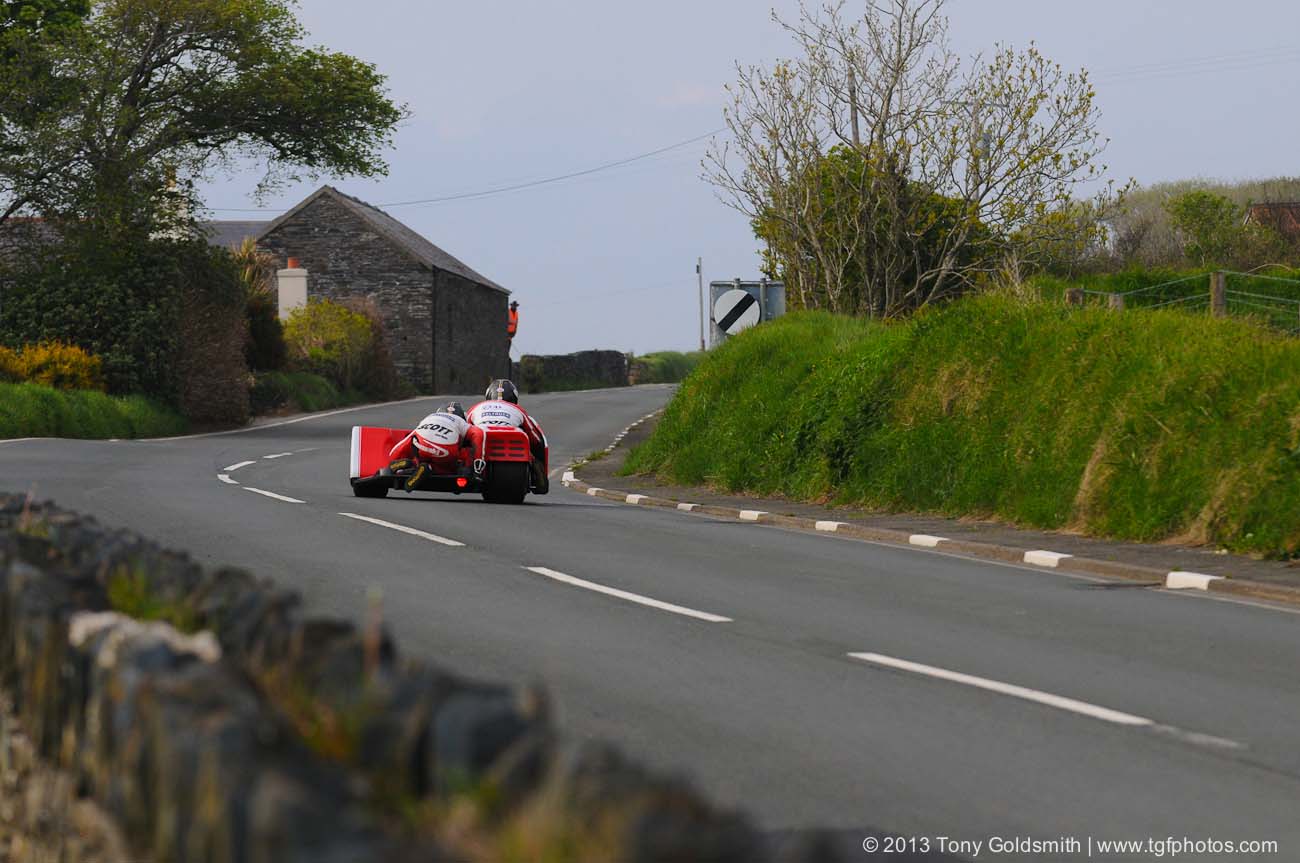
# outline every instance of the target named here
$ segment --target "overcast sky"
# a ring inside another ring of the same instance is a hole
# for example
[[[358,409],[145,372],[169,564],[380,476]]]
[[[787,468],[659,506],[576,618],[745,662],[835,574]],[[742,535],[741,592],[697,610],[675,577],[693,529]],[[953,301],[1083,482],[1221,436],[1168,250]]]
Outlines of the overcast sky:
[[[734,62],[767,63],[791,53],[790,42],[770,20],[769,2],[698,0],[457,3],[432,0],[302,0],[301,18],[316,43],[374,62],[389,78],[390,94],[412,111],[389,156],[391,174],[378,181],[330,180],[299,185],[261,203],[251,198],[257,174],[215,179],[202,190],[211,208],[270,207],[266,214],[217,210],[217,218],[271,218],[326,181],[376,205],[474,192],[583,170],[704,135],[722,126],[723,85],[734,78]],[[451,253],[513,291],[522,308],[515,354],[611,348],[640,353],[699,345],[695,258],[702,255],[706,280],[757,277],[756,244],[743,217],[721,204],[699,176],[705,140],[630,164],[564,182],[475,199],[386,209]],[[1085,4],[1030,0],[949,0],[953,46],[964,55],[1034,41],[1046,55],[1069,67],[1085,66],[1095,74],[1111,176],[1145,183],[1197,176],[1231,179],[1300,174],[1298,90],[1300,5],[1292,0],[1094,0]],[[789,15],[797,4],[781,0],[776,9]]]

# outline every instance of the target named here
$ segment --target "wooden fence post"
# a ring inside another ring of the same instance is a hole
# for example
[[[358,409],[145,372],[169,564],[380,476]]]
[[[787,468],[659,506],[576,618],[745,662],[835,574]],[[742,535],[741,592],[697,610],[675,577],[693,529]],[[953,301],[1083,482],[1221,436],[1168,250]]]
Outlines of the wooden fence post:
[[[1223,317],[1227,316],[1226,295],[1226,274],[1220,270],[1210,274],[1210,302],[1211,314],[1215,317]]]
[[[1066,290],[1065,295],[1065,301],[1068,306],[1080,306],[1084,305],[1085,293],[1083,288],[1071,288]]]
[[[1125,301],[1123,293],[1110,293],[1108,296],[1108,307],[1112,310],[1119,311],[1123,311],[1125,307]]]

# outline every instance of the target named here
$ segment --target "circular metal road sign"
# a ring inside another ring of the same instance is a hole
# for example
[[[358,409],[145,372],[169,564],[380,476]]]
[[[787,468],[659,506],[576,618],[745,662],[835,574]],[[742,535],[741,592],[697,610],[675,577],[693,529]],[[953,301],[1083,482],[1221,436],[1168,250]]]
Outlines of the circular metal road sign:
[[[721,294],[714,303],[714,319],[721,330],[728,335],[733,335],[758,323],[760,315],[759,303],[750,293],[739,289],[732,289]]]

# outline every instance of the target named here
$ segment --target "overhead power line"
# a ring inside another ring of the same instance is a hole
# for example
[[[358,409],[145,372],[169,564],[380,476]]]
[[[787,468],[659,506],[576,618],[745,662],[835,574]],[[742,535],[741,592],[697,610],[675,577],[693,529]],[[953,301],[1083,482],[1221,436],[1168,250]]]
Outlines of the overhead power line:
[[[476,199],[557,183],[602,172],[637,162],[690,145],[725,131],[724,127],[652,150],[592,167],[563,174],[507,185],[493,187],[481,190],[413,200],[386,203],[375,205],[381,208],[399,207],[432,204],[454,201]],[[282,211],[263,208],[209,208],[214,212],[265,213]]]
[[[1224,54],[1190,57],[1097,71],[1094,80],[1100,83],[1125,83],[1160,77],[1246,70],[1300,61],[1300,49],[1279,47],[1270,49],[1255,49]]]
[[[1300,49],[1283,47],[1253,49],[1222,54],[1183,58],[1095,71],[1093,81],[1103,84],[1120,84],[1173,76],[1249,70],[1300,61]],[[379,204],[380,208],[415,206],[484,198],[558,183],[599,173],[660,155],[689,145],[724,132],[724,127],[645,152],[573,172],[474,191]],[[211,212],[264,214],[285,212],[276,208],[208,208]]]
[[[379,205],[386,207],[408,206],[478,198],[520,190],[559,182],[600,172],[625,165],[677,149],[713,136],[722,132],[726,128],[719,128],[704,134],[640,154],[582,170],[546,178],[475,192],[471,192],[425,199],[398,202]]]

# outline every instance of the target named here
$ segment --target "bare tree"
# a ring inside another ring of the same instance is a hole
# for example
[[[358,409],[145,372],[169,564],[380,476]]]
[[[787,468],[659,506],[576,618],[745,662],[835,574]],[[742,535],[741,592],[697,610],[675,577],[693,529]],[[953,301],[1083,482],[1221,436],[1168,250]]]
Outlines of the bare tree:
[[[794,37],[797,55],[771,69],[740,67],[725,116],[730,140],[715,140],[704,162],[705,175],[725,201],[751,218],[775,265],[792,286],[795,305],[882,316],[894,315],[962,290],[1014,249],[1016,260],[1029,260],[1053,231],[1078,230],[1079,219],[1063,218],[1081,184],[1098,181],[1105,169],[1097,163],[1105,143],[1096,130],[1097,111],[1086,72],[1068,73],[1032,46],[1022,51],[1000,46],[989,56],[963,62],[950,48],[943,0],[868,0],[860,17],[849,17],[845,0],[816,8],[801,6],[797,21],[774,20]]]

